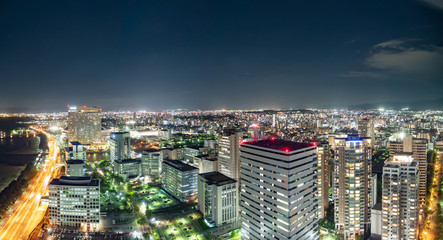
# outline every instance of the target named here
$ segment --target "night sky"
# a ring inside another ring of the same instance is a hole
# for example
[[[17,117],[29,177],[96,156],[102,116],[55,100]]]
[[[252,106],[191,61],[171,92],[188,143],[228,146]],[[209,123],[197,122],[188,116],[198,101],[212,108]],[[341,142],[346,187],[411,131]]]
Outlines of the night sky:
[[[438,0],[418,1],[403,0],[343,1],[149,1],[35,1],[1,0],[0,8],[0,110],[35,111],[64,111],[67,104],[99,106],[105,110],[156,110],[180,108],[195,109],[287,108],[328,106],[389,101],[410,101],[443,98],[443,6],[438,6]]]

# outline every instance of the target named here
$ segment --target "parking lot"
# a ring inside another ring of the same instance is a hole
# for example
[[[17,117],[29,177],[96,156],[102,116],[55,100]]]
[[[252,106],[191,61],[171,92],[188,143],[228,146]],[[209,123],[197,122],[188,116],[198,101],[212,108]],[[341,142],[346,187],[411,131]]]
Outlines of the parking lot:
[[[178,201],[176,200],[168,194],[161,189],[157,187],[150,187],[144,195],[143,193],[143,198],[147,205],[150,210],[155,210],[159,209],[173,206],[178,204]]]
[[[79,230],[63,229],[56,229],[52,230],[50,229],[45,231],[40,235],[39,239],[46,239],[50,240],[54,239],[54,240],[58,239],[63,240],[90,240],[107,239],[124,240],[135,239],[130,233],[125,233],[103,232],[84,232]]]
[[[204,236],[197,234],[203,229],[198,222],[198,220],[202,216],[196,213],[192,213],[186,215],[186,216],[163,221],[159,221],[159,223],[156,227],[160,235],[157,239],[166,240],[189,240],[187,239],[194,240],[205,240]]]

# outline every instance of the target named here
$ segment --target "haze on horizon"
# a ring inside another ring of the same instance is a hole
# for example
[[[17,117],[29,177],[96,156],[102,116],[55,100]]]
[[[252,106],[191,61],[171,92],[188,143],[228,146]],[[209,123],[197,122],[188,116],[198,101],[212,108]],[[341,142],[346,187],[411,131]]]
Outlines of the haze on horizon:
[[[235,109],[315,107],[369,103],[385,101],[413,101],[442,98],[443,84],[443,10],[421,1],[409,0],[377,1],[283,1],[278,3],[261,1],[170,1],[166,2],[142,1],[28,1],[24,2],[8,0],[0,3],[0,78],[1,82],[0,111],[22,111],[33,112],[66,110],[66,104],[99,106],[106,110],[143,110],[152,111],[181,108],[192,109]]]

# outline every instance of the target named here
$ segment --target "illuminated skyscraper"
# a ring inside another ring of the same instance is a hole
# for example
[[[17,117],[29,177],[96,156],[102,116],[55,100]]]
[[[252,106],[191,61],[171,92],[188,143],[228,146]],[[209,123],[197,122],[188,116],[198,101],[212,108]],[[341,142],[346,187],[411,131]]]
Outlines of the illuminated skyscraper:
[[[419,176],[418,163],[414,161],[411,153],[401,153],[393,156],[393,158],[385,162],[383,169],[382,211],[383,215],[382,240],[391,240],[398,239],[413,240],[417,239],[418,235],[418,211],[419,213],[418,202]]]
[[[388,142],[388,146],[391,160],[395,154],[404,152],[407,153],[412,153],[413,160],[418,163],[419,173],[419,206],[422,210],[425,204],[426,194],[427,170],[427,160],[426,143],[427,143],[426,139],[421,139],[413,138],[411,134],[407,134],[403,139],[403,141]]]
[[[243,134],[232,129],[225,129],[223,136],[219,139],[219,155],[218,159],[219,163],[219,172],[225,175],[238,181],[240,177],[240,143],[243,138]]]
[[[76,107],[70,107],[68,113],[68,135],[69,141],[77,141],[83,144],[97,142],[101,141],[101,109],[99,108],[83,106]]]
[[[130,159],[131,157],[130,151],[131,151],[130,137],[130,133],[128,132],[111,132],[111,137],[109,141],[110,153],[110,160],[112,164],[115,160],[119,160]]]
[[[371,173],[372,169],[371,164],[372,153],[371,146],[371,138],[360,138],[354,135],[350,135],[346,138],[335,138],[335,154],[334,165],[333,188],[333,193],[335,225],[335,230],[345,235],[345,239],[356,239],[369,233],[370,229],[370,223]]]
[[[280,239],[307,240],[318,239],[318,219],[317,176],[317,153],[315,144],[290,142],[271,138],[270,140],[266,140],[243,143],[241,147],[241,203],[242,239],[262,239],[275,240]]]

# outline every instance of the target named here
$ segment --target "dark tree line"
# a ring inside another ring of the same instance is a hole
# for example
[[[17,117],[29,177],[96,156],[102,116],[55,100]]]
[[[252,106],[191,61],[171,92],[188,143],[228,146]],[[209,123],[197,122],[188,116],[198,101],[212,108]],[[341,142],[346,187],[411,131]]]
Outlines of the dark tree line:
[[[27,187],[29,183],[29,181],[35,174],[35,168],[33,164],[28,164],[24,170],[21,173],[18,178],[10,183],[0,194],[0,216],[2,216],[8,209],[20,196]]]

